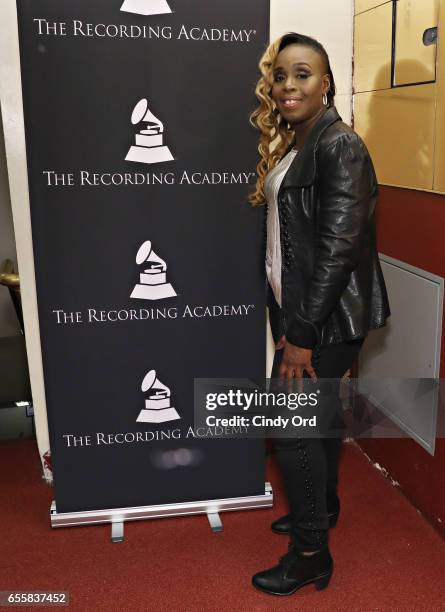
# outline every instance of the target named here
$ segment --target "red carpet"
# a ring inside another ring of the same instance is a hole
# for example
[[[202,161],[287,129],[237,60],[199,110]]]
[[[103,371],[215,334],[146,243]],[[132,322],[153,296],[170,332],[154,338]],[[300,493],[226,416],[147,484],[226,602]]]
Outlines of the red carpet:
[[[2,477],[0,519],[0,590],[64,590],[70,593],[70,610],[241,611],[262,610],[345,611],[433,611],[445,609],[445,542],[395,488],[370,464],[356,447],[346,445],[341,468],[342,515],[331,537],[331,548],[335,563],[335,572],[328,589],[317,593],[311,584],[290,597],[278,598],[257,592],[250,584],[251,574],[274,564],[287,547],[287,538],[273,534],[269,528],[270,521],[286,510],[276,470],[271,464],[269,476],[274,488],[276,503],[275,509],[222,514],[225,532],[213,535],[204,516],[126,523],[124,544],[111,544],[109,525],[50,530],[48,515],[53,490],[42,481],[36,449],[32,440],[0,443]]]

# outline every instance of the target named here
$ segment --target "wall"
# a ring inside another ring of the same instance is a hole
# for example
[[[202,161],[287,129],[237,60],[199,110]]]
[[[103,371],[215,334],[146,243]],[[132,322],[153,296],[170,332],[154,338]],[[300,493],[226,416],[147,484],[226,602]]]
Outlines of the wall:
[[[4,259],[11,259],[17,266],[16,253],[9,189],[4,142],[1,115],[0,113],[0,268]],[[20,333],[20,327],[10,298],[8,289],[0,284],[0,338],[16,335]]]
[[[443,169],[444,143],[443,116],[445,81],[441,67],[445,60],[445,48],[439,40],[437,52],[436,83],[391,89],[390,71],[392,2],[377,2],[373,0],[356,0],[356,13],[367,11],[355,18],[354,65],[354,88],[357,93],[354,97],[354,126],[367,143],[373,157],[380,184],[380,195],[377,218],[378,249],[382,253],[437,275],[445,277],[445,251],[443,247],[443,238],[445,231],[445,196],[428,190],[443,191]],[[360,439],[360,445],[373,462],[379,463],[400,486],[413,505],[445,536],[445,489],[443,485],[445,470],[445,439],[437,439],[434,457],[410,439]],[[408,78],[417,81],[434,77],[433,48],[419,47],[423,28],[445,23],[445,0],[413,0],[396,6],[400,18],[396,21],[398,31],[411,25],[420,30],[412,41],[407,32],[400,40],[408,41],[398,72],[396,64],[395,79],[403,75],[399,69],[411,72],[433,66],[430,77]],[[440,377],[445,374],[445,340],[443,327]],[[424,16],[424,22],[408,19],[410,10]],[[424,52],[432,56],[425,59]]]
[[[381,185],[377,222],[378,247],[380,252],[441,276],[445,277],[445,250],[443,246],[443,237],[445,233],[445,196],[422,191],[397,188]],[[369,456],[373,462],[377,462],[388,471],[390,476],[399,483],[402,491],[413,504],[433,525],[437,530],[445,536],[445,489],[444,485],[445,465],[445,440],[438,438],[434,457],[430,455],[414,441],[407,439],[373,439],[360,441],[360,446]],[[440,377],[445,377],[445,323],[442,332],[442,347]],[[413,239],[413,228],[415,228],[415,239]]]
[[[366,143],[372,155],[378,178],[382,183],[403,187],[433,190],[437,192],[445,192],[445,174],[443,170],[443,163],[445,152],[445,139],[442,116],[445,105],[445,84],[441,71],[436,69],[436,60],[444,62],[445,47],[434,41],[434,28],[441,30],[445,19],[445,2],[437,0],[397,0],[382,2],[356,2],[356,12],[354,20],[354,127],[360,135],[366,134]],[[405,129],[409,122],[411,129]],[[370,8],[370,4],[379,4]]]

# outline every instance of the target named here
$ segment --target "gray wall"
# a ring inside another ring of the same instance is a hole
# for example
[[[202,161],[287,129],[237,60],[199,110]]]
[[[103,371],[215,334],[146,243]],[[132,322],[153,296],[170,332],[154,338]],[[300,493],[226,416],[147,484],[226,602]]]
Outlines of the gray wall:
[[[3,127],[0,112],[0,267],[5,259],[10,259],[14,261],[15,267],[17,264],[15,242],[10,199],[3,132]],[[0,284],[0,338],[15,335],[21,332],[15,312],[10,298],[8,289]]]

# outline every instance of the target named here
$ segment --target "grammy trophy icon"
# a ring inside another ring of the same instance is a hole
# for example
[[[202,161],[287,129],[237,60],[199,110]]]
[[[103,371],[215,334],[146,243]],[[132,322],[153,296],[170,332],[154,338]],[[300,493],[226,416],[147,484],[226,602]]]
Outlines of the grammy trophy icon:
[[[120,10],[124,12],[128,12],[143,15],[150,15],[170,13],[172,12],[166,0],[125,0],[121,6]]]
[[[151,164],[169,161],[174,159],[168,147],[163,144],[163,123],[152,114],[148,107],[148,101],[144,98],[139,101],[134,108],[131,117],[132,124],[135,125],[142,122],[147,124],[145,129],[141,129],[135,137],[136,144],[131,146],[125,158],[126,161],[138,162],[142,163]]]
[[[145,408],[140,411],[137,422],[154,423],[163,423],[181,418],[175,408],[170,405],[170,401],[171,393],[169,388],[158,380],[156,374],[156,370],[150,370],[143,379],[141,389],[144,393],[148,392],[149,394],[145,401]]]
[[[167,282],[166,275],[167,266],[165,261],[163,260],[153,251],[151,241],[145,241],[138,250],[136,257],[136,263],[139,265],[144,264],[144,269],[140,276],[140,283],[135,286],[130,297],[133,298],[149,300],[157,300],[176,296],[177,294],[170,283]]]

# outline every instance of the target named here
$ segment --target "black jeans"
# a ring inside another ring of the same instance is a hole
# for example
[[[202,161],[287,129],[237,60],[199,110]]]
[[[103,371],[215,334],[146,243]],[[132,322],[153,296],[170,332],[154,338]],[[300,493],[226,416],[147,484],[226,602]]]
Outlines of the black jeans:
[[[274,444],[277,458],[282,472],[285,489],[293,519],[291,535],[295,548],[304,551],[316,551],[327,545],[328,535],[328,511],[335,511],[337,502],[338,461],[343,439],[339,436],[334,437],[275,439]],[[329,411],[333,418],[342,412],[339,395],[340,379],[351,366],[365,339],[359,339],[332,345],[317,347],[313,350],[312,363],[318,378],[338,379],[334,382],[334,393],[329,395],[329,405],[319,406],[324,411]],[[283,349],[276,351],[271,377],[276,379],[283,354]]]

